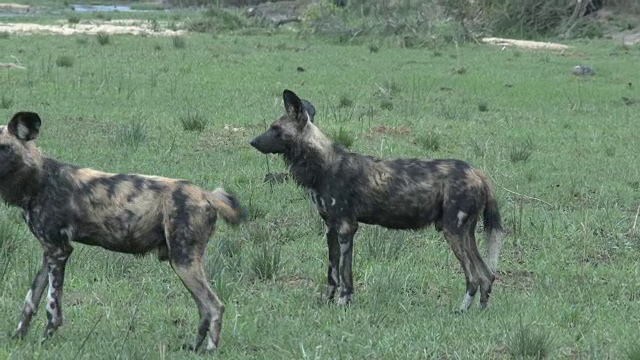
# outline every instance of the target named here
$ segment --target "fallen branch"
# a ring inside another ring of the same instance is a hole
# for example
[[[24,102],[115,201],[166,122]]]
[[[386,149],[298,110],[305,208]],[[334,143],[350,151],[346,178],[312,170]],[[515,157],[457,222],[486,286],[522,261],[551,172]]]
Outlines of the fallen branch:
[[[489,176],[494,184],[495,184],[502,189],[508,192],[521,197],[532,200],[540,202],[547,205],[548,206],[553,208],[556,207],[552,204],[548,202],[538,198],[519,193],[515,191],[506,188],[497,183],[490,175]]]
[[[26,68],[22,66],[16,64],[10,63],[0,63],[0,69],[20,69],[25,70]]]
[[[638,217],[640,213],[640,204],[637,209],[634,221],[632,228],[633,233],[635,233],[636,229],[636,228]]]
[[[491,44],[496,45],[509,46],[513,46],[531,49],[544,49],[561,50],[569,48],[569,46],[562,44],[557,43],[543,42],[522,40],[490,37],[486,37],[481,39],[482,42]]]
[[[543,203],[549,206],[550,207],[555,207],[554,205],[548,202],[538,198],[522,194],[519,193],[512,190],[510,190],[498,184],[499,187],[508,192],[519,196],[525,198]]]

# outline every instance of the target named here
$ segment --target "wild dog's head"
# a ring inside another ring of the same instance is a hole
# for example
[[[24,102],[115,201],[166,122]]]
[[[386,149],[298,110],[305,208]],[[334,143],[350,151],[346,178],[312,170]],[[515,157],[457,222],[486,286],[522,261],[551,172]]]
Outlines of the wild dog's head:
[[[273,123],[267,131],[251,140],[250,144],[259,151],[265,154],[271,153],[278,154],[290,154],[300,147],[300,144],[313,136],[317,129],[313,124],[315,113],[315,109],[311,103],[305,100],[301,100],[295,93],[289,90],[284,90],[283,95],[284,105],[286,113]]]
[[[13,176],[24,172],[24,170],[30,169],[38,166],[40,162],[40,154],[32,141],[38,136],[41,123],[40,117],[35,112],[17,112],[6,126],[0,126],[0,179],[4,179],[8,176]]]

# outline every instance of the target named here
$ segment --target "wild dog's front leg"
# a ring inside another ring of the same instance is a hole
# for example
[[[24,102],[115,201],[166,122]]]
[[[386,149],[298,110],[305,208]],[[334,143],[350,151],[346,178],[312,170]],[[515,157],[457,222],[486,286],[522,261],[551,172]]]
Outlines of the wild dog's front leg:
[[[327,225],[326,232],[326,236],[328,248],[328,256],[329,260],[327,280],[328,279],[326,296],[327,295],[328,302],[334,299],[336,287],[340,285],[339,273],[340,257],[341,252],[338,239],[338,233],[337,228]]]
[[[15,338],[20,339],[25,337],[29,329],[30,323],[33,316],[37,312],[44,290],[48,283],[47,268],[47,256],[43,254],[43,262],[33,281],[31,286],[25,298],[23,310],[21,314],[21,318],[17,328],[13,336]]]
[[[46,307],[47,313],[47,323],[44,335],[45,339],[50,337],[62,324],[63,320],[62,315],[61,303],[62,296],[66,263],[73,249],[68,244],[63,248],[53,250],[48,256],[47,266],[49,282],[47,301]]]
[[[342,286],[339,300],[338,301],[338,305],[345,305],[351,302],[351,298],[353,293],[353,276],[352,272],[353,252],[353,237],[358,228],[358,222],[351,222],[343,221],[338,229],[338,240],[340,247],[341,257],[342,263],[340,267]]]

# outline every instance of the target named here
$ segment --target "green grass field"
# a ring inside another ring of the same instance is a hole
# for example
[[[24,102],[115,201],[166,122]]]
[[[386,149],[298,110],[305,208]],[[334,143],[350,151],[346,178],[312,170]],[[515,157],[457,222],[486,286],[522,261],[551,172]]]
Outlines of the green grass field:
[[[42,306],[25,341],[11,341],[25,294],[40,263],[41,249],[15,209],[0,207],[0,359],[179,359],[213,357],[228,359],[506,359],[523,356],[560,359],[640,359],[637,335],[640,318],[640,225],[636,225],[640,203],[638,159],[638,114],[640,103],[626,105],[640,98],[639,47],[625,49],[609,40],[577,41],[564,54],[475,45],[445,45],[436,50],[337,45],[321,40],[282,33],[272,36],[188,34],[181,45],[171,38],[112,36],[104,46],[93,36],[1,36],[0,62],[20,62],[26,69],[0,70],[0,116],[6,120],[21,109],[39,112],[43,119],[38,145],[45,153],[60,160],[112,172],[133,172],[188,179],[210,190],[221,183],[235,192],[250,212],[250,222],[236,230],[221,222],[208,247],[207,273],[226,306],[220,350],[214,355],[198,355],[178,349],[194,336],[198,317],[194,302],[168,265],[151,256],[140,259],[78,244],[68,264],[63,305],[65,324],[51,341],[40,344],[46,316]],[[476,304],[465,315],[454,315],[464,291],[464,275],[442,236],[433,229],[422,232],[396,232],[362,225],[355,247],[355,302],[348,310],[321,304],[320,297],[326,281],[326,248],[321,222],[303,191],[291,183],[270,185],[263,182],[265,173],[287,171],[280,158],[260,155],[247,142],[283,113],[282,92],[286,87],[317,105],[316,124],[329,135],[351,143],[351,150],[383,157],[461,158],[486,171],[493,181],[507,233],[489,308],[481,312]],[[571,74],[573,66],[584,63],[594,66],[596,75],[579,79]],[[202,131],[184,131],[183,122],[205,124]]]

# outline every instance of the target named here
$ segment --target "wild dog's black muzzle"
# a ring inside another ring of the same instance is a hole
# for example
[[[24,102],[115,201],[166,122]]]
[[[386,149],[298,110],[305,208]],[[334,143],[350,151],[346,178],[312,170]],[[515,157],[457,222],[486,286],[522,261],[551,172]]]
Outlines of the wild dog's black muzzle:
[[[258,137],[254,137],[256,138],[251,139],[249,143],[251,146],[257,149],[258,143]]]
[[[257,136],[248,143],[253,147],[259,151],[264,154],[275,153],[281,153],[285,150],[285,145],[281,138],[278,135],[276,131],[270,129],[262,134]]]
[[[253,147],[259,151],[263,153],[268,153],[268,152],[263,150],[262,142],[260,140],[262,139],[260,139],[262,135],[260,135],[250,140],[249,144]]]

